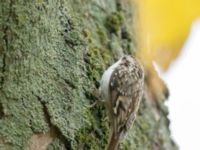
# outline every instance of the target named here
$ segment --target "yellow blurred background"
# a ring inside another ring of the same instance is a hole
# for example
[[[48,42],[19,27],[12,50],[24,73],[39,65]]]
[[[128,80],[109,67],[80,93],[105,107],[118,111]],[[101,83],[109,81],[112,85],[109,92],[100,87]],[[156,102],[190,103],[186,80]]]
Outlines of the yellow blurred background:
[[[187,37],[189,33],[191,25],[194,20],[200,16],[200,0],[133,0],[137,5],[139,21],[138,30],[139,31],[138,35],[140,36],[139,41],[139,47],[141,51],[141,57],[145,57],[144,60],[148,62],[154,60],[160,65],[162,69],[166,70],[169,66],[172,61],[178,56],[179,52]]]
[[[152,89],[157,90],[154,92],[154,96],[159,96],[159,91],[162,92],[165,88],[164,83],[160,79],[154,69],[152,62],[156,62],[161,68],[162,70],[166,71],[169,67],[172,62],[176,59],[181,49],[189,34],[190,29],[192,24],[200,15],[200,0],[132,0],[137,10],[138,23],[136,28],[137,34],[139,37],[137,42],[138,42],[139,53],[138,54],[140,58],[144,64],[147,71],[148,77],[149,86],[152,86]]]

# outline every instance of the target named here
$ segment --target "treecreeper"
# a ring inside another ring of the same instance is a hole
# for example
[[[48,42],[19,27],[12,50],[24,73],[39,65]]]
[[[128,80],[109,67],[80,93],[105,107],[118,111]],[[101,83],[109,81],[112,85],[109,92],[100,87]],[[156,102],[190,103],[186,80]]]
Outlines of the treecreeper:
[[[112,65],[104,72],[100,82],[100,86],[99,91],[102,99],[105,103],[109,117],[110,125],[110,133],[108,141],[108,145],[106,146],[106,150],[117,150],[120,142],[125,138],[129,128],[130,128],[134,121],[136,117],[137,112],[139,108],[140,102],[142,98],[144,89],[144,70],[142,65],[139,60],[134,57],[129,55],[124,55],[126,56],[121,57],[117,62]]]

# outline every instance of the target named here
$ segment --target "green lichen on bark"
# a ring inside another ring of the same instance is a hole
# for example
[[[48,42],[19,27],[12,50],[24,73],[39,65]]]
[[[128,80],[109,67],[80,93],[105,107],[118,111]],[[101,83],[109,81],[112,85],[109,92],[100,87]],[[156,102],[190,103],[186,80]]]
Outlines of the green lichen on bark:
[[[1,19],[2,43],[1,56],[3,64],[1,78],[1,101],[3,114],[0,123],[0,134],[6,143],[13,145],[13,149],[21,149],[26,147],[30,138],[34,133],[47,132],[51,126],[56,126],[65,137],[73,139],[75,132],[85,124],[85,115],[87,102],[82,89],[84,77],[84,73],[82,74],[83,56],[84,48],[79,31],[72,23],[70,13],[66,10],[67,2],[63,1],[25,1],[20,0],[16,1],[1,1],[1,7],[2,21]]]
[[[49,150],[56,149],[70,149],[74,150],[81,149],[87,150],[88,149],[97,150],[102,149],[106,146],[109,130],[109,124],[105,108],[102,104],[91,108],[88,106],[97,100],[97,92],[101,75],[105,69],[123,54],[134,54],[135,48],[132,32],[132,10],[133,8],[128,1],[124,1],[121,5],[114,0],[44,0],[27,1],[25,0],[1,0],[0,6],[0,75],[0,148],[9,149],[28,149],[32,135],[39,133],[45,133],[49,132],[51,128],[55,128],[57,137],[53,141],[48,147]],[[161,113],[158,121],[154,113],[154,108],[145,97],[137,120],[126,139],[121,146],[122,149],[154,149],[156,146],[163,149],[176,149],[170,139],[167,123],[166,113]]]

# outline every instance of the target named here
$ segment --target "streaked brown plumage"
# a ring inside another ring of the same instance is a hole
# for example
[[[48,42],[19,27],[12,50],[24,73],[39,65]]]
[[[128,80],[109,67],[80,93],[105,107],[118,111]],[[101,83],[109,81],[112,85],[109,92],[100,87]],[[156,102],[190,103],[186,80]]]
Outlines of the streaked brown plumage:
[[[137,59],[133,57],[128,55],[129,56],[124,56],[117,62],[108,68],[105,72],[102,77],[100,90],[102,96],[105,100],[106,106],[107,106],[110,120],[111,130],[110,138],[107,150],[113,150],[117,149],[119,141],[123,139],[126,135],[127,131],[131,126],[135,119],[143,93],[144,75],[143,67],[142,66],[138,61]]]

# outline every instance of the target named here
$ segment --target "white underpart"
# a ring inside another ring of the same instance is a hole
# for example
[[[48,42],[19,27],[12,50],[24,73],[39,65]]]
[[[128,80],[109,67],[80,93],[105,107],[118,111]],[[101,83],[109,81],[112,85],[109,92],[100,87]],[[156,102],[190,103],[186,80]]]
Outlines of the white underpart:
[[[119,60],[107,69],[104,73],[100,82],[100,91],[101,95],[104,100],[109,100],[109,95],[110,97],[109,92],[109,84],[111,76],[116,67],[121,63],[121,59],[119,59]]]

